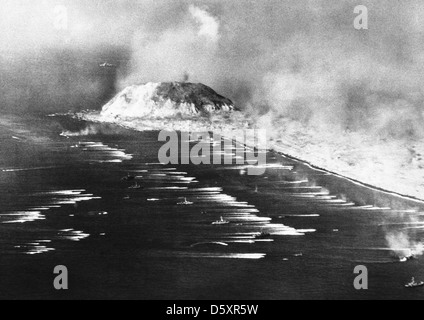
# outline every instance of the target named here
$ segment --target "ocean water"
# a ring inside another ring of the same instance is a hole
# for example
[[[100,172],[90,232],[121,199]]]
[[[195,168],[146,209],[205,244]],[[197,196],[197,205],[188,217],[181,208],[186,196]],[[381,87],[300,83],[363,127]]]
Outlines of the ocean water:
[[[405,289],[403,285],[413,277],[424,279],[422,258],[403,263],[398,260],[413,247],[419,248],[424,229],[424,209],[420,204],[348,181],[284,156],[267,153],[268,162],[265,174],[261,176],[246,176],[246,165],[161,165],[158,160],[158,151],[162,144],[158,139],[158,132],[137,132],[108,125],[90,124],[60,117],[28,117],[6,116],[0,122],[0,298],[17,299],[329,299],[424,299],[424,289]],[[69,273],[69,291],[56,291],[53,286],[54,268],[58,265],[67,266]],[[354,268],[359,265],[367,266],[369,274],[369,289],[360,291],[354,288]],[[262,232],[270,233],[269,239],[259,239],[254,236]],[[213,224],[222,218],[228,224]]]

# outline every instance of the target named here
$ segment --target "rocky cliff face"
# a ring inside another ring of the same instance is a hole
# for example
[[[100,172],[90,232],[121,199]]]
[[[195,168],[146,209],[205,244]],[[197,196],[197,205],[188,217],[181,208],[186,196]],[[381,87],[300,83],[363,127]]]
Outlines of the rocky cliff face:
[[[205,115],[215,113],[226,113],[236,110],[232,101],[218,94],[212,89],[202,84],[171,82],[173,83],[149,83],[141,85],[136,85],[128,87],[121,92],[116,96],[107,104],[103,108],[101,115],[108,118],[159,118],[179,116]]]

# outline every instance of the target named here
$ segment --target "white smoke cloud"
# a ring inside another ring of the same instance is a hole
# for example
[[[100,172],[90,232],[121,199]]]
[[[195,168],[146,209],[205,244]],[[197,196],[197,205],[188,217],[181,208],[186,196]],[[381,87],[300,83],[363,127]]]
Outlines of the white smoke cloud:
[[[216,42],[219,38],[219,31],[220,25],[218,20],[214,17],[210,15],[207,11],[192,5],[189,7],[189,11],[193,18],[200,24],[200,28],[198,32],[198,36],[204,36],[209,37],[212,41]]]
[[[402,257],[407,257],[411,255],[422,256],[424,252],[424,245],[422,242],[414,241],[407,233],[403,232],[391,232],[386,235],[386,240],[389,247],[397,256]]]
[[[0,52],[6,52],[4,66],[8,68],[13,60],[25,71],[25,59],[16,55],[21,51],[33,58],[30,52],[39,49],[41,55],[46,57],[45,48],[62,48],[84,52],[113,45],[129,51],[131,65],[123,61],[119,71],[118,90],[124,86],[142,82],[180,80],[187,74],[191,82],[202,82],[235,101],[241,107],[250,106],[261,114],[271,109],[270,118],[293,115],[308,125],[315,124],[332,127],[335,123],[344,130],[389,128],[396,135],[412,132],[419,136],[424,121],[422,75],[424,71],[422,43],[424,38],[424,5],[422,0],[388,0],[384,2],[365,0],[360,3],[368,7],[370,30],[357,31],[353,28],[355,0],[257,0],[245,2],[237,0],[122,0],[118,1],[54,0],[35,1],[17,0],[3,0],[0,4],[0,28],[7,31],[0,34],[0,42],[5,43]],[[59,4],[68,8],[69,28],[65,33],[54,29],[55,15],[54,8]],[[95,67],[101,60],[80,58],[63,60],[68,64],[88,63]],[[9,73],[24,74],[17,67]],[[15,95],[13,85],[10,94]],[[64,74],[61,69],[56,74]]]
[[[136,32],[132,42],[132,66],[130,74],[124,77],[119,84],[120,89],[135,83],[152,82],[177,81],[187,77],[194,82],[201,82],[209,84],[216,78],[217,50],[220,36],[219,31],[220,25],[217,19],[207,11],[192,5],[187,7],[180,21],[154,35],[144,27]]]

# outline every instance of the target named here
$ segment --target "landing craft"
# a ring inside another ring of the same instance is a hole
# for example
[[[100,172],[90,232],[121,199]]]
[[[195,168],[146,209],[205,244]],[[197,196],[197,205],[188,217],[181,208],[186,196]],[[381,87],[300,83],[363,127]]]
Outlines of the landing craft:
[[[121,181],[133,181],[137,178],[136,177],[129,174],[128,175],[122,178]]]
[[[135,183],[135,184],[129,187],[128,189],[133,189],[134,190],[141,189],[141,186],[137,183]]]
[[[115,66],[115,65],[105,62],[100,64],[99,63],[99,67],[104,68],[114,68]]]
[[[424,286],[424,282],[420,281],[422,282],[418,282],[414,279],[416,278],[412,278],[411,282],[405,285],[405,288],[415,288],[422,287]]]
[[[187,198],[184,198],[184,202],[181,202],[177,204],[180,205],[184,205],[188,206],[189,205],[193,205],[193,202],[187,201]]]
[[[402,257],[399,258],[400,262],[405,262],[410,261],[416,259],[415,253],[411,251],[409,255]]]
[[[415,256],[414,255],[410,255],[412,256],[402,257],[399,258],[400,262],[405,262],[410,261],[415,259]]]
[[[255,235],[255,239],[261,240],[265,240],[273,238],[272,237],[270,233],[262,231],[261,233]]]
[[[213,222],[212,225],[226,225],[230,223],[229,221],[223,219],[225,218],[221,217],[220,220]]]

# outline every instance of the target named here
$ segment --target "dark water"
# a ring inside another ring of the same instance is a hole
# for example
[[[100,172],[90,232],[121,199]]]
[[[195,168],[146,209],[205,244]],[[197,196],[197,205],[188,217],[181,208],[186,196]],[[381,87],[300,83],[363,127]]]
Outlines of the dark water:
[[[0,131],[0,298],[49,299],[336,299],[424,299],[424,289],[408,290],[402,286],[413,276],[424,280],[421,258],[401,264],[397,258],[409,250],[405,246],[417,246],[424,232],[423,210],[417,204],[348,182],[285,157],[268,154],[268,168],[262,177],[247,176],[243,166],[171,166],[158,164],[158,151],[161,146],[157,132],[139,132],[54,118],[27,118],[3,117]],[[60,292],[53,289],[53,268],[64,264],[69,270],[69,290]],[[366,265],[369,271],[369,291],[358,291],[353,288],[354,268],[358,265]],[[387,235],[396,240],[397,252],[390,250]],[[255,235],[261,232],[271,233],[271,239],[256,239]],[[60,135],[64,131],[80,134],[66,137]],[[214,225],[221,217],[230,224]],[[121,181],[129,174],[135,181]],[[141,189],[129,189],[136,181]]]

